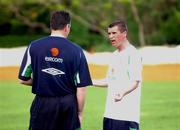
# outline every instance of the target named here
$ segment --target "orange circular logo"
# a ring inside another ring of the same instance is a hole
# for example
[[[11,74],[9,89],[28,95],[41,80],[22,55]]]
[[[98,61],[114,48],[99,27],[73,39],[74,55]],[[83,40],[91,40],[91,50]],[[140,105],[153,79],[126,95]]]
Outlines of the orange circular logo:
[[[51,48],[51,53],[53,56],[57,56],[59,54],[59,50],[56,48]]]

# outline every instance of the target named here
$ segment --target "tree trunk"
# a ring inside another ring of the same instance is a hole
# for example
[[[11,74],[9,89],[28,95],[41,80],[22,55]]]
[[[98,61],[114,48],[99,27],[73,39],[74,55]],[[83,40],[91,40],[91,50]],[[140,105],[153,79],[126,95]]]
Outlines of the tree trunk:
[[[134,0],[129,0],[131,5],[131,9],[136,22],[137,22],[139,30],[139,36],[140,46],[145,46],[144,30],[144,29],[143,25],[138,14],[138,10],[135,4]]]

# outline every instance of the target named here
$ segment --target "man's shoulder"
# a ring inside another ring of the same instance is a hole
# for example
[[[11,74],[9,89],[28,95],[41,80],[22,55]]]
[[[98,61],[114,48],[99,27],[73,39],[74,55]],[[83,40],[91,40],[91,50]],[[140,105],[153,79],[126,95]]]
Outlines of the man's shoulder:
[[[30,42],[30,46],[32,47],[36,47],[35,48],[40,45],[41,45],[42,42],[45,46],[46,42],[48,45],[52,45],[50,44],[49,43],[58,43],[57,40],[58,40],[60,41],[58,42],[62,44],[56,44],[58,46],[62,46],[66,45],[67,48],[68,46],[69,50],[70,48],[72,52],[77,51],[82,51],[83,49],[77,44],[71,41],[66,38],[56,37],[52,38],[54,37],[44,36],[46,37],[42,37],[38,39],[36,39]],[[54,39],[56,42],[53,42]],[[51,44],[53,45],[55,44]]]
[[[134,54],[138,53],[138,49],[134,46],[131,44],[130,45],[128,48],[128,52],[132,54]]]
[[[71,46],[75,48],[82,49],[78,44],[69,40],[68,40],[71,44]]]
[[[72,48],[70,49],[81,51],[83,50],[78,44],[69,40],[68,39],[69,44],[68,45]]]
[[[142,57],[140,53],[139,49],[138,49],[134,46],[131,44],[128,48],[127,53],[126,53],[128,57],[130,56],[132,58],[138,58],[138,59]]]

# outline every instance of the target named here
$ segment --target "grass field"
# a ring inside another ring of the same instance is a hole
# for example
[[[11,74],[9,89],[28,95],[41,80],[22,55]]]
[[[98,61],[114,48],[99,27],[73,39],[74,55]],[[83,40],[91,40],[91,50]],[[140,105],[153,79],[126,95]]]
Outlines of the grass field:
[[[143,83],[142,92],[141,115],[141,130],[180,130],[180,81],[147,81]],[[0,84],[0,130],[27,130],[29,121],[29,108],[31,104],[33,97],[30,87],[24,86],[19,84],[14,81],[7,81],[9,82],[2,81]],[[102,130],[102,121],[105,103],[106,92],[106,88],[99,88],[89,87],[88,90],[86,103],[85,108],[84,118],[83,127],[82,125],[83,130]]]

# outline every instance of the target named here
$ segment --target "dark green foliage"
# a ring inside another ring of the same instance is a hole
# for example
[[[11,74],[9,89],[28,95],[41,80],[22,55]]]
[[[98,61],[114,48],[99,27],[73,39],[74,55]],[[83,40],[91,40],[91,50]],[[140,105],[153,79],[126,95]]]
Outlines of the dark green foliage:
[[[27,46],[31,41],[41,37],[41,35],[30,35],[32,36],[24,35],[7,35],[5,36],[0,36],[0,47],[5,48],[17,47],[22,46]]]
[[[57,1],[50,0],[48,1],[33,0],[21,1],[10,0],[8,1],[2,0],[0,3],[1,12],[0,10],[0,47],[12,47],[25,45],[35,38],[39,38],[39,36],[44,36],[49,35],[49,24],[50,12],[53,10],[61,10],[63,9],[71,12],[72,20],[72,30],[69,37],[72,41],[78,44],[87,50],[96,50],[105,51],[101,48],[105,49],[110,48],[109,43],[103,32],[106,32],[108,24],[118,18],[122,18],[127,22],[129,30],[128,35],[129,41],[136,46],[140,46],[139,37],[139,29],[133,14],[130,2],[125,0],[120,1],[116,0],[109,1],[107,0],[90,0],[92,1],[87,0],[65,1],[67,0]],[[144,32],[146,45],[178,45],[180,42],[179,32],[180,24],[180,1],[176,0],[151,0],[147,1],[139,0],[135,1],[137,7],[141,22],[144,27]],[[18,11],[19,15],[16,15]]]
[[[89,28],[85,27],[82,27],[84,26],[80,24],[76,21],[73,21],[72,24],[70,38],[69,36],[70,40],[74,41],[78,44],[83,48],[88,50],[92,48],[94,46],[96,45],[94,44],[104,44],[106,41],[106,39],[98,33],[92,32],[91,31]]]

